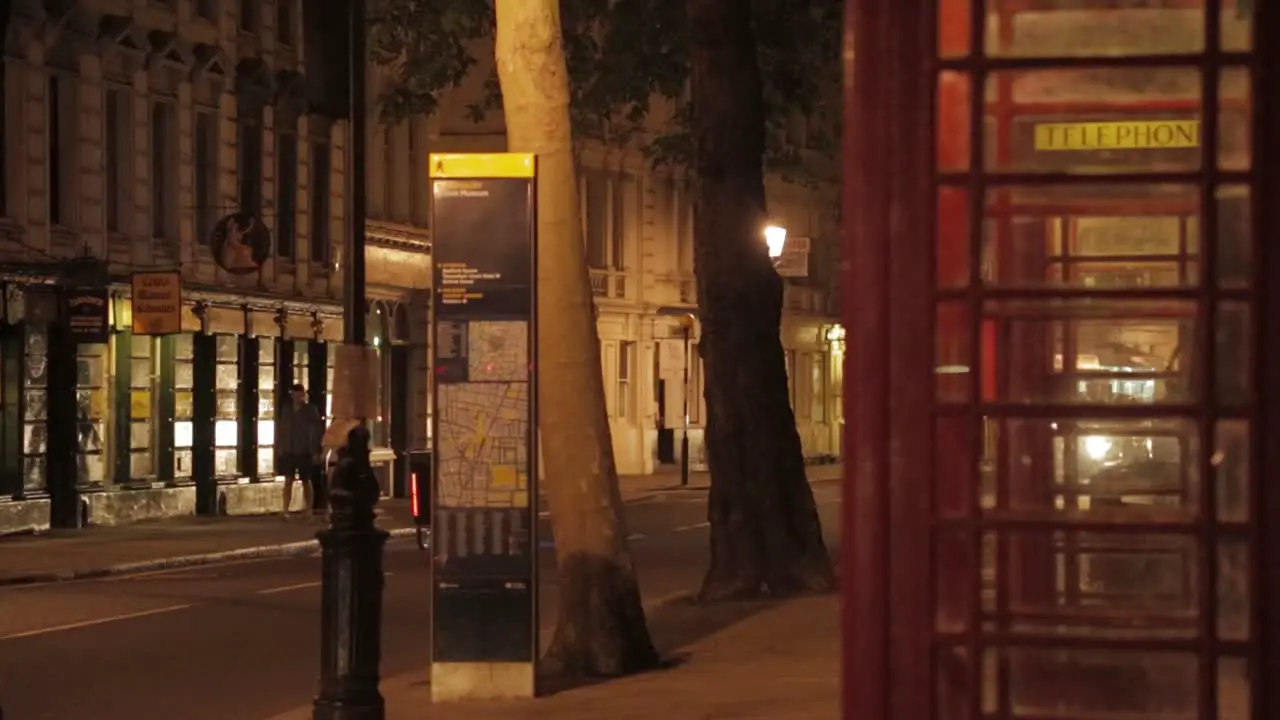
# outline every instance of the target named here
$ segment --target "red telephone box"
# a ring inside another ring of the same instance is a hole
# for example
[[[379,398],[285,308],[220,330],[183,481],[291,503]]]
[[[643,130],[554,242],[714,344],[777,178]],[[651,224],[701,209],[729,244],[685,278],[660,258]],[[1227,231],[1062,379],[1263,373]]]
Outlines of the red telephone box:
[[[1259,242],[1280,212],[1259,202],[1280,165],[1270,124],[1280,78],[1263,75],[1262,27],[1280,31],[1280,13],[1240,0],[931,0],[859,0],[849,4],[846,38],[846,284],[845,716],[862,720],[1254,720],[1280,712],[1259,680],[1276,667],[1264,635],[1268,593],[1259,570],[1280,560],[1267,533],[1269,491],[1260,481],[1280,439],[1262,411],[1278,389],[1266,360],[1270,295],[1280,295],[1280,254]]]

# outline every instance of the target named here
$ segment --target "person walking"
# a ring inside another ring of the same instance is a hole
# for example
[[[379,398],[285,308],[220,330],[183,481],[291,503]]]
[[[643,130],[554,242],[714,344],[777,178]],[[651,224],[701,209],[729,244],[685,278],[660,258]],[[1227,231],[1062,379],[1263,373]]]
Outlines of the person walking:
[[[322,461],[322,440],[324,432],[324,422],[317,408],[306,402],[306,393],[303,384],[294,384],[290,391],[291,401],[284,409],[281,419],[281,445],[279,463],[284,479],[282,518],[289,519],[295,481],[301,481],[307,513],[316,513],[315,500],[318,494],[313,486],[324,475],[317,471]]]

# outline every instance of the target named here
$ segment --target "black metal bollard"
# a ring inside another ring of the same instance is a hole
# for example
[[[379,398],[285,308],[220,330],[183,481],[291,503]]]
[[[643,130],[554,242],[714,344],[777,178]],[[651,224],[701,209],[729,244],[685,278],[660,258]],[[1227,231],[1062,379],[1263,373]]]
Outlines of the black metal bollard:
[[[389,533],[376,528],[374,509],[379,497],[379,485],[370,465],[370,433],[363,423],[348,433],[348,444],[333,474],[330,493],[331,527],[316,534],[322,548],[322,581],[321,672],[319,693],[314,703],[313,720],[385,720],[385,705],[379,690],[380,640],[383,582],[383,548]]]

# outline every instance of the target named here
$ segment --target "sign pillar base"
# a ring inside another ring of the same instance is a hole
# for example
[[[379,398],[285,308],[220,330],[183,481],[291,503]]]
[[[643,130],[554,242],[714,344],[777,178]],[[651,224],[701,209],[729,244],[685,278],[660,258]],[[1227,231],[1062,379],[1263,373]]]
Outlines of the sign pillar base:
[[[535,696],[535,663],[493,663],[475,662],[471,663],[434,663],[431,669],[431,683],[432,701],[436,703],[471,701],[527,699]]]

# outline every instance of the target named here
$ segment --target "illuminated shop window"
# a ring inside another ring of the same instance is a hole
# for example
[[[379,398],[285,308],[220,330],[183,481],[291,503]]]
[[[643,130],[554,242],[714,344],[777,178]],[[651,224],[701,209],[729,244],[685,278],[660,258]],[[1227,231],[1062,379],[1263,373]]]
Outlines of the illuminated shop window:
[[[46,487],[47,413],[47,335],[43,328],[27,327],[25,339],[25,357],[23,385],[24,400],[23,415],[23,484],[25,492],[43,492]]]
[[[129,432],[130,478],[147,478],[156,475],[154,463],[154,422],[156,395],[154,386],[157,381],[155,343],[152,337],[134,336],[130,342],[130,376],[129,381],[130,423]]]
[[[238,434],[239,416],[238,400],[239,372],[238,352],[239,337],[231,335],[218,335],[215,340],[216,356],[215,373],[214,476],[222,478],[236,477],[239,473],[239,438]]]
[[[192,474],[193,421],[194,415],[193,399],[194,381],[194,343],[192,334],[181,334],[174,337],[175,356],[174,375],[175,398],[174,445],[174,479],[190,478]]]
[[[105,419],[107,415],[107,395],[106,380],[107,348],[105,344],[82,344],[77,346],[75,407],[76,417],[76,476],[78,485],[100,484],[104,481],[106,462],[103,449],[105,433]]]
[[[267,478],[274,475],[275,443],[275,393],[276,349],[274,341],[270,339],[261,339],[259,347],[257,429],[257,473],[259,477]]]

